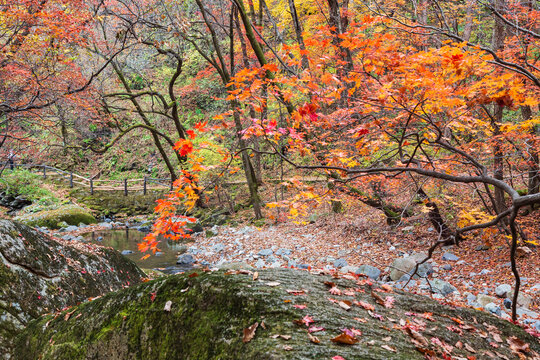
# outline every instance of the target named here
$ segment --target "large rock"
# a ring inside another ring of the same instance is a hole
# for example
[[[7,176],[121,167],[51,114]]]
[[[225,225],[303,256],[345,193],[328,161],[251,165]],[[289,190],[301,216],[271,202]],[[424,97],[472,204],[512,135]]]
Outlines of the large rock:
[[[381,274],[381,270],[373,266],[369,265],[362,265],[356,269],[355,273],[358,274],[363,274],[374,280],[378,280]]]
[[[39,211],[35,213],[24,214],[16,217],[15,220],[23,223],[29,226],[40,227],[45,227],[53,229],[57,229],[61,227],[61,223],[65,223],[69,225],[90,224],[97,222],[95,218],[86,210],[78,206],[72,205],[65,205],[56,209]]]
[[[531,296],[527,295],[522,292],[519,292],[518,294],[517,305],[520,307],[529,308],[533,301],[533,299]],[[513,289],[508,295],[509,299],[513,299],[514,293]]]
[[[454,286],[447,282],[437,278],[430,281],[432,292],[445,296],[446,296],[458,290],[454,287]]]
[[[53,239],[24,225],[5,220],[0,220],[0,358],[9,359],[13,338],[30,321],[44,314],[62,309],[113,290],[117,290],[131,284],[138,283],[143,274],[135,264],[112,249],[94,246],[77,242],[72,244]]]
[[[277,269],[259,271],[258,281],[247,271],[188,274],[166,277],[113,293],[56,315],[46,316],[32,323],[17,339],[15,359],[74,359],[169,359],[330,359],[339,355],[346,359],[424,359],[425,355],[420,351],[400,324],[422,323],[421,314],[429,313],[433,321],[424,327],[415,325],[415,329],[426,339],[424,353],[445,354],[441,346],[452,346],[459,341],[469,346],[452,348],[452,358],[489,358],[486,351],[495,352],[509,358],[515,358],[507,344],[508,337],[514,336],[529,344],[532,358],[540,349],[538,342],[521,328],[484,312],[463,308],[444,306],[426,297],[396,291],[392,293],[376,292],[383,298],[392,296],[395,300],[392,307],[386,307],[375,302],[367,285],[362,285],[353,280],[335,279],[328,276],[312,275],[305,271]],[[329,293],[325,281],[333,281],[339,289],[359,289],[353,295],[331,295],[337,300],[358,300],[374,305],[373,317],[362,307],[353,305],[349,311],[328,299]],[[361,332],[355,345],[336,344],[330,340],[351,327]],[[299,319],[325,329],[311,335],[318,337],[319,345],[309,341],[307,327]],[[493,328],[503,340],[495,350],[491,345]],[[243,337],[255,323],[262,324],[253,328],[252,340]],[[294,304],[306,304],[306,309],[294,308]],[[294,290],[305,295],[295,297]],[[452,331],[457,327],[463,327],[462,331]],[[472,326],[476,331],[464,331]],[[470,353],[467,349],[474,348],[475,353]],[[461,319],[459,324],[451,318]],[[437,341],[429,341],[436,336]]]
[[[490,303],[495,303],[497,302],[496,298],[493,297],[485,294],[479,294],[477,298],[477,302],[483,307]]]
[[[404,275],[408,273],[416,266],[416,262],[412,259],[408,258],[398,258],[393,261],[393,262],[391,266],[392,270],[391,269],[390,276],[391,280],[396,281],[400,279]]]
[[[512,290],[512,288],[510,285],[506,284],[504,284],[497,286],[497,288],[495,290],[496,295],[501,298],[505,298]]]

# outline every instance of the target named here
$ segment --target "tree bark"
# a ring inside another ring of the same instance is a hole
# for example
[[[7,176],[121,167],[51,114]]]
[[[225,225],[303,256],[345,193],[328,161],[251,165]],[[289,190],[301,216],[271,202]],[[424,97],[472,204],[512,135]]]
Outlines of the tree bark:
[[[464,30],[463,37],[465,41],[469,41],[471,37],[473,28],[473,8],[475,0],[467,0],[466,7],[466,17]]]
[[[339,52],[337,55],[340,59],[345,59],[345,65],[338,70],[338,75],[343,82],[349,72],[353,70],[354,66],[350,49],[341,46],[341,41],[339,36],[345,32],[348,25],[348,19],[346,14],[342,18],[341,13],[341,9],[338,0],[327,0],[329,11],[329,24],[332,29],[333,37],[332,42]],[[345,92],[343,90],[340,102],[340,106],[346,106],[348,99],[348,90],[352,85],[347,84]],[[347,10],[348,4],[348,0],[343,1],[343,6],[345,13]]]
[[[290,11],[296,36],[297,42],[301,51],[305,51],[306,50],[304,41],[302,33],[303,32],[301,24],[299,20],[294,0],[288,0],[289,6]],[[303,69],[309,68],[309,63],[306,54],[301,54],[301,64]]]
[[[505,34],[505,25],[503,21],[496,16],[492,36],[492,50],[497,52],[502,50],[504,48]],[[500,144],[498,140],[495,140],[493,148],[494,160],[493,166],[494,176],[497,180],[503,180],[504,176],[504,166],[503,162],[504,154]],[[500,126],[502,122],[504,106],[498,104],[494,104],[494,115],[492,119],[492,127],[495,138],[500,135]],[[496,213],[502,213],[506,208],[503,190],[496,187],[494,191]],[[503,13],[505,6],[505,0],[495,0],[495,8],[501,13]]]
[[[528,157],[527,162],[528,160],[528,194],[535,194],[540,192],[540,162],[538,148],[535,144],[530,141],[526,141],[526,154]],[[528,106],[522,106],[521,110],[524,121],[532,119],[532,109]],[[535,125],[531,130],[531,134],[535,136],[538,130]]]

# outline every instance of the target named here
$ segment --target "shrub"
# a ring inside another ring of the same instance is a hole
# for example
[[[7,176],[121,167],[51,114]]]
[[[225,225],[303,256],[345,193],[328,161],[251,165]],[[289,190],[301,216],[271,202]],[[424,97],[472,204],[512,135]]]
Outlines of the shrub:
[[[32,202],[47,206],[48,205],[58,204],[61,201],[50,191],[41,187],[42,181],[41,176],[25,169],[17,169],[8,173],[0,179],[0,189],[10,195],[17,196],[22,196]]]

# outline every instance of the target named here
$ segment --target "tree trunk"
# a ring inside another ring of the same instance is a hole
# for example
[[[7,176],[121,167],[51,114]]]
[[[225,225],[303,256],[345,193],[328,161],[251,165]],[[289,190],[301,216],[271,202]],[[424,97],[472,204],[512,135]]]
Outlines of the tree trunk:
[[[301,52],[306,50],[304,41],[302,33],[302,27],[300,22],[298,16],[294,0],[288,0],[289,6],[297,41]],[[302,68],[305,69],[309,68],[309,63],[306,54],[301,54],[301,60]]]
[[[495,51],[503,50],[505,38],[505,25],[503,21],[496,16],[492,36],[492,49]],[[503,151],[498,140],[495,140],[493,147],[494,158],[493,169],[495,178],[502,181],[504,177]],[[503,118],[503,113],[504,107],[494,103],[494,114],[492,122],[492,125],[494,136],[499,136],[501,133],[500,128]],[[504,197],[504,191],[498,187],[495,187],[494,193],[496,213],[502,213],[506,208]],[[501,13],[504,13],[505,4],[505,0],[496,0],[494,4],[495,8]]]
[[[340,59],[345,59],[345,66],[338,68],[338,75],[341,81],[344,81],[350,71],[354,69],[352,55],[350,49],[342,47],[339,36],[345,32],[348,25],[348,19],[346,13],[342,18],[341,13],[341,9],[338,0],[327,0],[329,11],[329,24],[332,29],[333,37],[332,42],[339,52],[337,55]],[[348,89],[351,88],[352,84],[347,84],[346,89],[342,94],[340,101],[340,106],[346,106],[348,99]],[[344,0],[344,10],[347,11],[348,1]]]
[[[241,157],[246,178],[250,194],[250,201],[253,206],[253,208],[256,219],[262,219],[261,202],[258,192],[258,184],[256,174],[251,162],[248,152],[245,150],[242,153]],[[239,145],[240,149],[245,149],[246,147],[246,143],[241,134],[243,130],[243,128],[240,116],[237,110],[240,104],[235,100],[231,101],[231,106],[233,109],[233,117]]]
[[[528,171],[528,194],[535,194],[540,192],[540,165],[538,149],[535,144],[530,141],[526,141],[526,152],[529,170]],[[521,107],[523,119],[524,121],[528,120],[532,118],[532,109],[528,106]],[[531,130],[531,134],[535,136],[538,130],[535,125]]]
[[[464,30],[463,35],[464,40],[469,41],[472,34],[473,26],[473,9],[475,0],[467,0],[466,7],[466,17]]]
[[[154,143],[160,154],[171,176],[171,180],[173,181],[177,179],[177,175],[175,170],[167,154],[162,145],[158,135],[153,131],[151,133]],[[111,62],[114,70],[125,89],[128,94],[133,94],[130,86],[121,70],[115,62]],[[146,125],[151,126],[151,123],[140,105],[134,97],[130,97],[130,101],[133,105],[139,115]]]

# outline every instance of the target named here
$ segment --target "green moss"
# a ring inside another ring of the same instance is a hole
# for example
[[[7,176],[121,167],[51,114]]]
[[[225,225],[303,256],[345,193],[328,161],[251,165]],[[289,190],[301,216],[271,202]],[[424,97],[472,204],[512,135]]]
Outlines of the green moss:
[[[80,189],[72,190],[70,195],[89,208],[101,215],[122,214],[131,216],[138,215],[146,215],[152,213],[156,205],[156,201],[164,196],[164,191],[148,192],[147,196],[139,192],[134,192],[128,193],[128,196],[124,196],[123,192],[119,191],[95,191],[93,195],[88,194],[87,192]]]
[[[49,316],[32,323],[17,340],[16,359],[40,358],[45,359],[168,359],[328,359],[338,354],[348,359],[424,359],[403,331],[395,328],[396,319],[410,319],[409,312],[420,313],[431,312],[435,321],[430,323],[422,333],[427,338],[436,337],[450,344],[462,341],[474,346],[480,359],[484,351],[493,349],[489,344],[492,339],[479,337],[476,332],[466,332],[461,336],[447,329],[455,323],[449,318],[459,317],[479,330],[488,332],[485,323],[502,330],[502,337],[516,336],[529,343],[534,351],[540,350],[530,335],[508,322],[479,311],[446,307],[424,297],[398,292],[392,294],[396,299],[394,308],[387,308],[375,304],[376,312],[384,317],[383,321],[371,318],[363,308],[355,307],[347,312],[328,300],[328,290],[324,282],[331,279],[291,270],[268,270],[260,272],[260,280],[254,282],[249,275],[226,275],[222,272],[204,273],[192,278],[189,274],[171,276],[126,289],[79,306],[69,319],[65,321],[65,312],[55,317]],[[327,330],[316,334],[322,342],[317,346],[309,341],[305,327],[294,324],[293,320],[302,318],[308,314]],[[340,346],[329,341],[345,328],[358,328],[363,334],[355,346]],[[256,322],[264,322],[265,326],[257,329],[255,336],[249,343],[242,343],[242,331]],[[363,292],[357,292],[354,298],[373,304],[368,287],[362,286]],[[341,279],[332,279],[340,288],[359,287],[355,282]],[[288,293],[284,289],[307,289],[307,295],[295,296]],[[453,356],[469,357],[464,349],[454,349]],[[498,351],[511,358],[513,353],[502,345]],[[308,307],[304,310],[293,308],[293,303],[306,303]],[[275,334],[291,335],[289,340],[271,338]],[[276,288],[268,286],[267,281],[277,281],[282,284]],[[165,303],[172,301],[171,311],[164,311]],[[390,352],[381,345],[390,345],[398,351]],[[392,337],[391,343],[382,339],[388,336]],[[293,350],[285,351],[284,345],[291,346]],[[354,318],[365,318],[366,322],[359,322]]]
[[[21,196],[36,204],[47,206],[60,203],[60,200],[49,190],[41,187],[43,183],[42,176],[25,169],[16,169],[16,170],[8,172],[2,178],[0,182],[0,190],[4,191],[9,194],[15,196]]]
[[[93,215],[92,215],[86,210],[80,207],[73,205],[64,205],[66,206],[61,206],[55,209],[41,211],[34,213],[21,215],[16,217],[15,220],[23,223],[29,226],[40,226],[55,229],[60,228],[60,223],[64,222],[70,225],[77,225],[81,223],[88,224],[96,223],[97,221]]]

